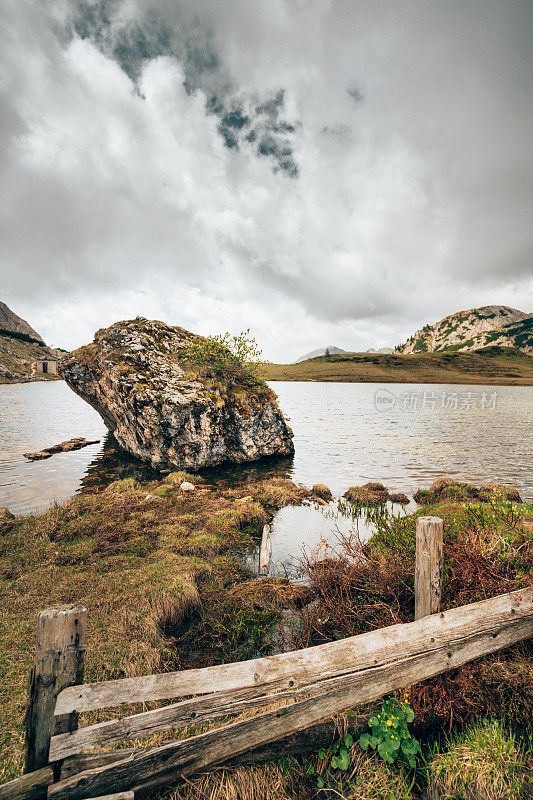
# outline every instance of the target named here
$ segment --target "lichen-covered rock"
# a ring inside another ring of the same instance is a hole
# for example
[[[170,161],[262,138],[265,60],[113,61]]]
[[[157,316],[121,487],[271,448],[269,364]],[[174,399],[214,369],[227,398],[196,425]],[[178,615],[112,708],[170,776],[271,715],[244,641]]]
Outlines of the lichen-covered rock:
[[[158,468],[176,467],[194,470],[227,462],[242,463],[277,454],[288,455],[293,453],[292,435],[277,405],[275,395],[265,383],[251,380],[244,372],[233,372],[225,378],[206,361],[198,361],[194,345],[202,342],[202,338],[177,327],[172,327],[161,322],[138,318],[117,323],[96,333],[93,343],[75,351],[61,361],[60,371],[69,386],[96,409],[123,449]]]

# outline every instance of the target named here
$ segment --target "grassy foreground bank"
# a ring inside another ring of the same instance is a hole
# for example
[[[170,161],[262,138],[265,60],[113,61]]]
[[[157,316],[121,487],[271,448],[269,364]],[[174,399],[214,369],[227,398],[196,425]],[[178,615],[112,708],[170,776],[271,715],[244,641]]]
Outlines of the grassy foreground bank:
[[[0,522],[0,783],[21,774],[26,680],[31,665],[37,611],[52,604],[69,602],[84,603],[89,609],[86,680],[91,681],[247,659],[270,651],[275,637],[276,646],[289,649],[330,641],[413,618],[415,533],[417,515],[435,514],[444,518],[444,607],[448,608],[492,596],[530,584],[533,577],[533,507],[501,500],[479,503],[450,498],[421,508],[415,516],[395,517],[378,508],[371,511],[378,532],[361,552],[356,536],[334,551],[324,544],[305,565],[309,585],[302,588],[277,579],[254,579],[231,553],[257,546],[262,526],[277,508],[328,495],[324,486],[307,490],[283,479],[252,482],[238,489],[218,488],[197,477],[175,472],[161,481],[139,484],[128,478],[100,492],[81,495],[43,514]],[[412,687],[409,700],[414,713],[413,729],[423,745],[424,759],[416,772],[385,764],[377,755],[364,754],[356,741],[348,746],[350,766],[345,772],[333,766],[331,746],[318,758],[316,753],[255,766],[221,770],[193,779],[170,794],[175,800],[288,798],[302,800],[317,796],[317,771],[327,791],[318,796],[384,800],[419,797],[429,778],[448,791],[468,750],[463,780],[472,782],[469,764],[481,763],[475,777],[486,774],[485,761],[502,757],[509,775],[504,791],[487,797],[518,800],[531,755],[528,742],[533,711],[533,646],[523,643]],[[113,709],[82,715],[82,725],[118,716]],[[195,484],[195,490],[182,489],[184,480]],[[121,715],[134,711],[132,707],[119,709]]]
[[[350,353],[316,357],[297,364],[265,364],[266,380],[293,381],[375,382],[519,385],[533,385],[533,357],[514,348],[500,347],[490,347],[468,353],[442,352],[412,355],[390,354],[366,354]]]
[[[26,682],[33,658],[37,612],[49,606],[76,602],[88,607],[88,644],[86,656],[86,681],[97,681],[253,658],[265,648],[264,635],[279,619],[281,604],[299,593],[285,581],[271,579],[250,587],[250,573],[230,556],[230,551],[253,549],[261,540],[262,528],[277,508],[314,498],[313,492],[282,479],[252,482],[241,488],[220,490],[196,476],[176,472],[159,481],[136,483],[130,478],[112,484],[103,491],[80,495],[37,516],[0,519],[0,783],[21,773]],[[86,723],[114,716],[112,711],[87,716]],[[181,490],[182,483],[196,486],[195,490]]]

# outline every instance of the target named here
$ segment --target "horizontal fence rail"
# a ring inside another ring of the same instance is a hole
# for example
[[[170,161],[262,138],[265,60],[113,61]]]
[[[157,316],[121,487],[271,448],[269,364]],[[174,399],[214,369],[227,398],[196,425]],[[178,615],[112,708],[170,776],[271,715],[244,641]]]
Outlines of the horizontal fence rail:
[[[48,800],[81,800],[103,794],[141,788],[143,781],[168,780],[169,774],[188,775],[251,749],[271,742],[350,709],[359,704],[374,701],[391,692],[459,666],[533,635],[533,587],[423,618],[415,622],[399,625],[309,649],[238,664],[195,670],[197,683],[190,682],[179,690],[188,694],[208,685],[208,675],[211,688],[225,687],[225,714],[240,713],[250,701],[242,696],[231,705],[231,692],[251,688],[245,683],[260,682],[264,692],[264,704],[286,700],[292,703],[181,741],[169,743],[145,752],[137,750],[122,761],[84,772],[51,785],[48,791]],[[62,757],[77,750],[94,748],[137,735],[142,729],[142,717],[172,729],[183,717],[183,702],[163,709],[53,737],[51,752]],[[125,696],[120,681],[115,681],[111,693],[109,684],[101,684],[110,707]],[[195,703],[213,703],[215,692],[186,702],[188,714]],[[279,691],[280,681],[293,681],[292,689]],[[62,691],[72,697],[87,686]],[[181,673],[161,676],[173,680]],[[240,672],[228,671],[228,667],[241,668]],[[95,684],[91,684],[91,695],[94,699]],[[304,658],[304,664],[297,664],[298,657]],[[87,702],[83,692],[79,703]],[[127,697],[132,692],[128,683]]]
[[[300,699],[324,693],[339,685],[348,684],[351,678],[390,663],[399,664],[409,657],[437,652],[446,670],[454,663],[454,648],[470,638],[481,637],[480,654],[501,648],[511,625],[512,636],[519,636],[532,625],[533,593],[531,588],[430,616],[412,623],[400,624],[323,645],[250,661],[167,674],[76,686],[64,690],[58,697],[56,713],[117,706],[122,703],[156,698],[163,692],[200,696],[158,709],[53,737],[50,746],[50,761],[63,758],[81,750],[89,750],[203,720],[234,714],[275,701]],[[210,693],[202,696],[208,688]]]

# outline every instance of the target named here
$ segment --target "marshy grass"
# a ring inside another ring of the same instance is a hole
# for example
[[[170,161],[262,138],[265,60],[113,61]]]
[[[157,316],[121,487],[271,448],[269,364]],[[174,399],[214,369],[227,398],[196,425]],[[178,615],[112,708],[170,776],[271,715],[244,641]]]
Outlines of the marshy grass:
[[[333,547],[324,544],[305,563],[308,587],[295,586],[285,579],[254,579],[231,558],[231,551],[256,546],[263,527],[277,508],[329,497],[327,487],[318,484],[310,490],[280,478],[252,481],[244,487],[214,487],[199,477],[176,472],[159,481],[137,484],[132,478],[117,482],[101,492],[81,495],[40,515],[6,521],[0,532],[0,591],[3,611],[0,624],[0,782],[15,778],[21,771],[26,683],[33,656],[36,613],[57,603],[78,602],[89,607],[86,681],[103,680],[234,661],[269,653],[272,646],[295,649],[414,619],[415,516],[392,515],[380,507],[365,509],[377,529],[374,537],[363,546],[354,534]],[[444,518],[444,608],[450,608],[528,585],[533,576],[532,527],[529,523],[533,508],[495,500],[482,504],[471,499],[466,504],[451,499],[422,510]],[[411,696],[417,734],[467,725],[475,716],[496,716],[525,731],[533,718],[533,647],[529,641],[412,687]],[[316,798],[316,785],[306,772],[311,756],[257,766],[218,770],[188,782],[170,794],[175,800],[203,798]],[[332,798],[341,786],[344,798],[409,798],[409,781],[402,773],[365,754],[354,745],[352,777],[331,775]],[[83,714],[82,726],[142,709],[125,707]],[[195,484],[195,491],[180,491],[183,481]],[[348,502],[356,517],[360,509]]]
[[[377,530],[373,537],[363,545],[356,536],[343,537],[334,545],[323,542],[315,551],[304,558],[302,569],[316,598],[312,604],[300,610],[284,632],[286,649],[296,649],[335,640],[414,619],[414,584],[417,517],[421,514],[439,515],[444,521],[444,565],[442,607],[447,609],[485,599],[529,585],[533,578],[533,532],[524,522],[523,508],[507,503],[454,503],[447,501],[410,516],[392,515],[383,509],[369,510]],[[465,724],[474,717],[495,714],[525,729],[533,718],[533,642],[527,641],[413,686],[411,704],[415,712],[415,722],[422,734],[443,726],[449,730],[453,724]]]
[[[429,795],[435,798],[449,798],[449,800],[475,800],[479,798],[486,800],[518,800],[524,796],[524,785],[528,778],[528,772],[533,766],[531,740],[528,753],[523,745],[496,720],[486,720],[472,726],[452,739],[449,747],[445,752],[436,754],[431,761],[428,768],[431,791]]]
[[[234,564],[227,551],[255,546],[265,521],[269,520],[278,503],[301,502],[308,491],[280,479],[220,491],[197,476],[176,472],[159,481],[140,483],[131,478],[119,481],[101,491],[80,495],[37,516],[21,517],[1,523],[0,545],[0,783],[20,775],[22,767],[27,676],[32,666],[37,612],[47,607],[65,603],[84,604],[88,609],[88,621],[85,681],[100,681],[241,659],[265,650],[265,639],[279,617],[279,599],[288,595],[287,586],[275,592],[272,586],[262,599],[251,602],[249,590],[229,594],[229,589],[249,580],[249,574]],[[117,715],[112,709],[85,715],[80,724],[90,724]],[[179,489],[183,480],[195,485],[195,491],[184,492]],[[123,707],[119,716],[134,710]]]

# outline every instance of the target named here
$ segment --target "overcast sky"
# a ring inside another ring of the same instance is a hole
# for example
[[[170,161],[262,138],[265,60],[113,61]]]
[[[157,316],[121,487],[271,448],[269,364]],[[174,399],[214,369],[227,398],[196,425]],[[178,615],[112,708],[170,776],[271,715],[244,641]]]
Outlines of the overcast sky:
[[[501,303],[533,312],[532,138],[533,132],[533,0],[174,0],[0,0],[0,174],[0,298],[32,325],[51,344],[71,348],[91,340],[95,329],[137,315],[160,319],[204,334],[250,328],[269,359],[289,362],[308,350],[327,344],[353,350],[396,345],[419,327],[460,309]]]

